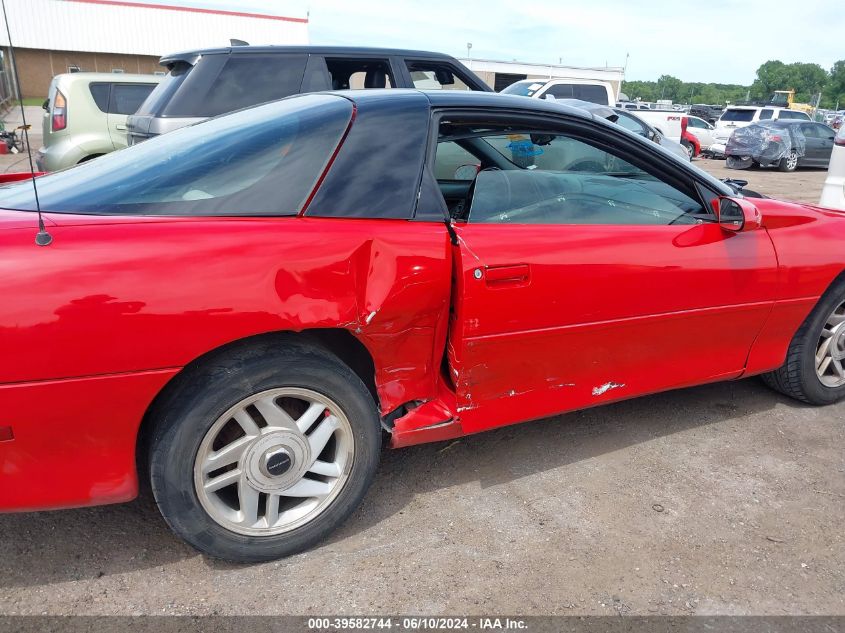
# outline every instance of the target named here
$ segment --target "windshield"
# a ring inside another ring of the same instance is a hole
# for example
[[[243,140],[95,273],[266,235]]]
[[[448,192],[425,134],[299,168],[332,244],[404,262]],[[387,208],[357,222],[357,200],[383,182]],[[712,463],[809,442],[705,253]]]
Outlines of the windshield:
[[[529,81],[519,81],[507,87],[500,92],[503,94],[512,94],[522,96],[531,96],[544,86],[544,82],[542,82],[527,80]]]
[[[752,109],[727,109],[721,116],[719,120],[721,121],[738,122],[751,122],[756,111]]]
[[[187,127],[68,169],[39,177],[37,186],[41,209],[52,212],[133,215],[295,215],[302,207],[351,120],[353,107],[349,100],[334,95],[314,94],[295,97],[244,110]],[[36,210],[32,182],[0,187],[0,207],[18,210]]]

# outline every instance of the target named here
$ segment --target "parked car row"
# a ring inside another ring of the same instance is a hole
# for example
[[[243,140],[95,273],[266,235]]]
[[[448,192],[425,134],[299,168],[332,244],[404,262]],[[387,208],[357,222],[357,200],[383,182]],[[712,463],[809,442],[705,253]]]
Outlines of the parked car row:
[[[492,91],[482,80],[451,56],[430,52],[350,47],[233,46],[224,48],[196,50],[165,56],[160,61],[167,70],[166,76],[83,73],[62,74],[55,77],[51,84],[43,118],[44,144],[37,157],[39,169],[46,171],[62,169],[206,118],[299,93],[330,90],[408,87],[426,89]]]
[[[772,165],[785,172],[793,171],[799,166],[827,168],[833,147],[834,133],[830,128],[820,123],[783,119],[760,122],[735,130],[728,141],[725,151],[727,166],[734,169],[745,169],[754,166],[766,167]]]

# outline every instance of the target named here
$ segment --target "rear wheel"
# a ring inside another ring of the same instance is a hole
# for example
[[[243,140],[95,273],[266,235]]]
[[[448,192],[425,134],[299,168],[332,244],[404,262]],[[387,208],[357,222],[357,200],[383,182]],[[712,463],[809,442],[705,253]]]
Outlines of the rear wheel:
[[[798,161],[799,159],[797,151],[793,149],[789,151],[789,153],[781,159],[778,165],[778,169],[783,172],[791,172],[795,171],[798,165]]]
[[[690,160],[694,157],[695,149],[692,143],[684,140],[681,143],[687,152]]]
[[[77,164],[81,164],[103,155],[104,154],[92,154],[87,156],[86,156],[79,160]]]
[[[814,405],[831,404],[845,397],[845,279],[841,279],[830,288],[796,333],[788,350],[785,364],[777,370],[763,376],[764,381],[771,387],[789,396]]]
[[[183,539],[206,554],[237,562],[267,561],[291,554],[315,544],[338,526],[359,505],[376,471],[382,434],[372,396],[357,376],[334,356],[317,347],[296,344],[282,350],[267,347],[245,350],[198,370],[158,406],[150,453],[150,473],[154,496],[167,523]]]
[[[732,156],[726,156],[726,167],[730,169],[746,169],[750,168],[753,163],[752,159],[748,157]]]

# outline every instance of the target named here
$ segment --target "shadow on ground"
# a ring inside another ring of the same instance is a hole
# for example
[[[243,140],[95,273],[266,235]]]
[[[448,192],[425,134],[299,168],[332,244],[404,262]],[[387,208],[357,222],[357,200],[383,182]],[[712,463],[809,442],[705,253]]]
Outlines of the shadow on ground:
[[[773,393],[755,379],[676,391],[591,409],[521,425],[512,426],[448,442],[384,452],[378,475],[362,506],[330,537],[329,544],[347,539],[405,509],[416,495],[478,480],[482,489],[550,470],[669,435],[769,410],[781,403],[796,407],[804,406]],[[0,538],[5,550],[0,563],[0,586],[31,586],[100,577],[161,566],[199,555],[170,532],[148,494],[129,504],[52,512],[0,515]],[[205,563],[216,570],[234,569],[240,566],[205,558]]]

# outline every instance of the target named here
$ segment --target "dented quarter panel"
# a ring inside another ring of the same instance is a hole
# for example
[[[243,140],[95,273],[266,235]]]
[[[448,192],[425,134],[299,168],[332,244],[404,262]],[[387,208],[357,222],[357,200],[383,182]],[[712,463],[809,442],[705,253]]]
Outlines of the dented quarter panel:
[[[135,491],[134,442],[144,411],[169,377],[186,364],[219,347],[247,337],[271,332],[343,327],[359,339],[373,355],[380,405],[386,412],[409,400],[426,401],[436,396],[440,354],[444,346],[451,273],[447,234],[443,224],[389,220],[347,220],[298,218],[191,219],[177,218],[113,218],[54,214],[49,218],[54,242],[48,249],[33,245],[34,230],[0,230],[0,276],[6,301],[0,335],[4,356],[16,361],[0,364],[0,405],[5,423],[14,425],[17,439],[7,446],[0,443],[1,491],[16,490],[14,499],[32,498],[34,508],[43,492],[36,470],[46,442],[74,456],[74,474],[57,498],[43,499],[50,508],[130,497]],[[38,407],[25,406],[29,394],[38,394],[38,400],[60,402],[70,418],[43,416]],[[111,413],[116,395],[131,390],[131,402],[117,417]],[[34,228],[35,214],[20,212],[14,226],[29,220]],[[0,491],[0,508],[13,503]],[[14,445],[15,462],[2,457]],[[91,492],[92,482],[100,482],[97,494]],[[161,369],[149,379],[138,378]]]

